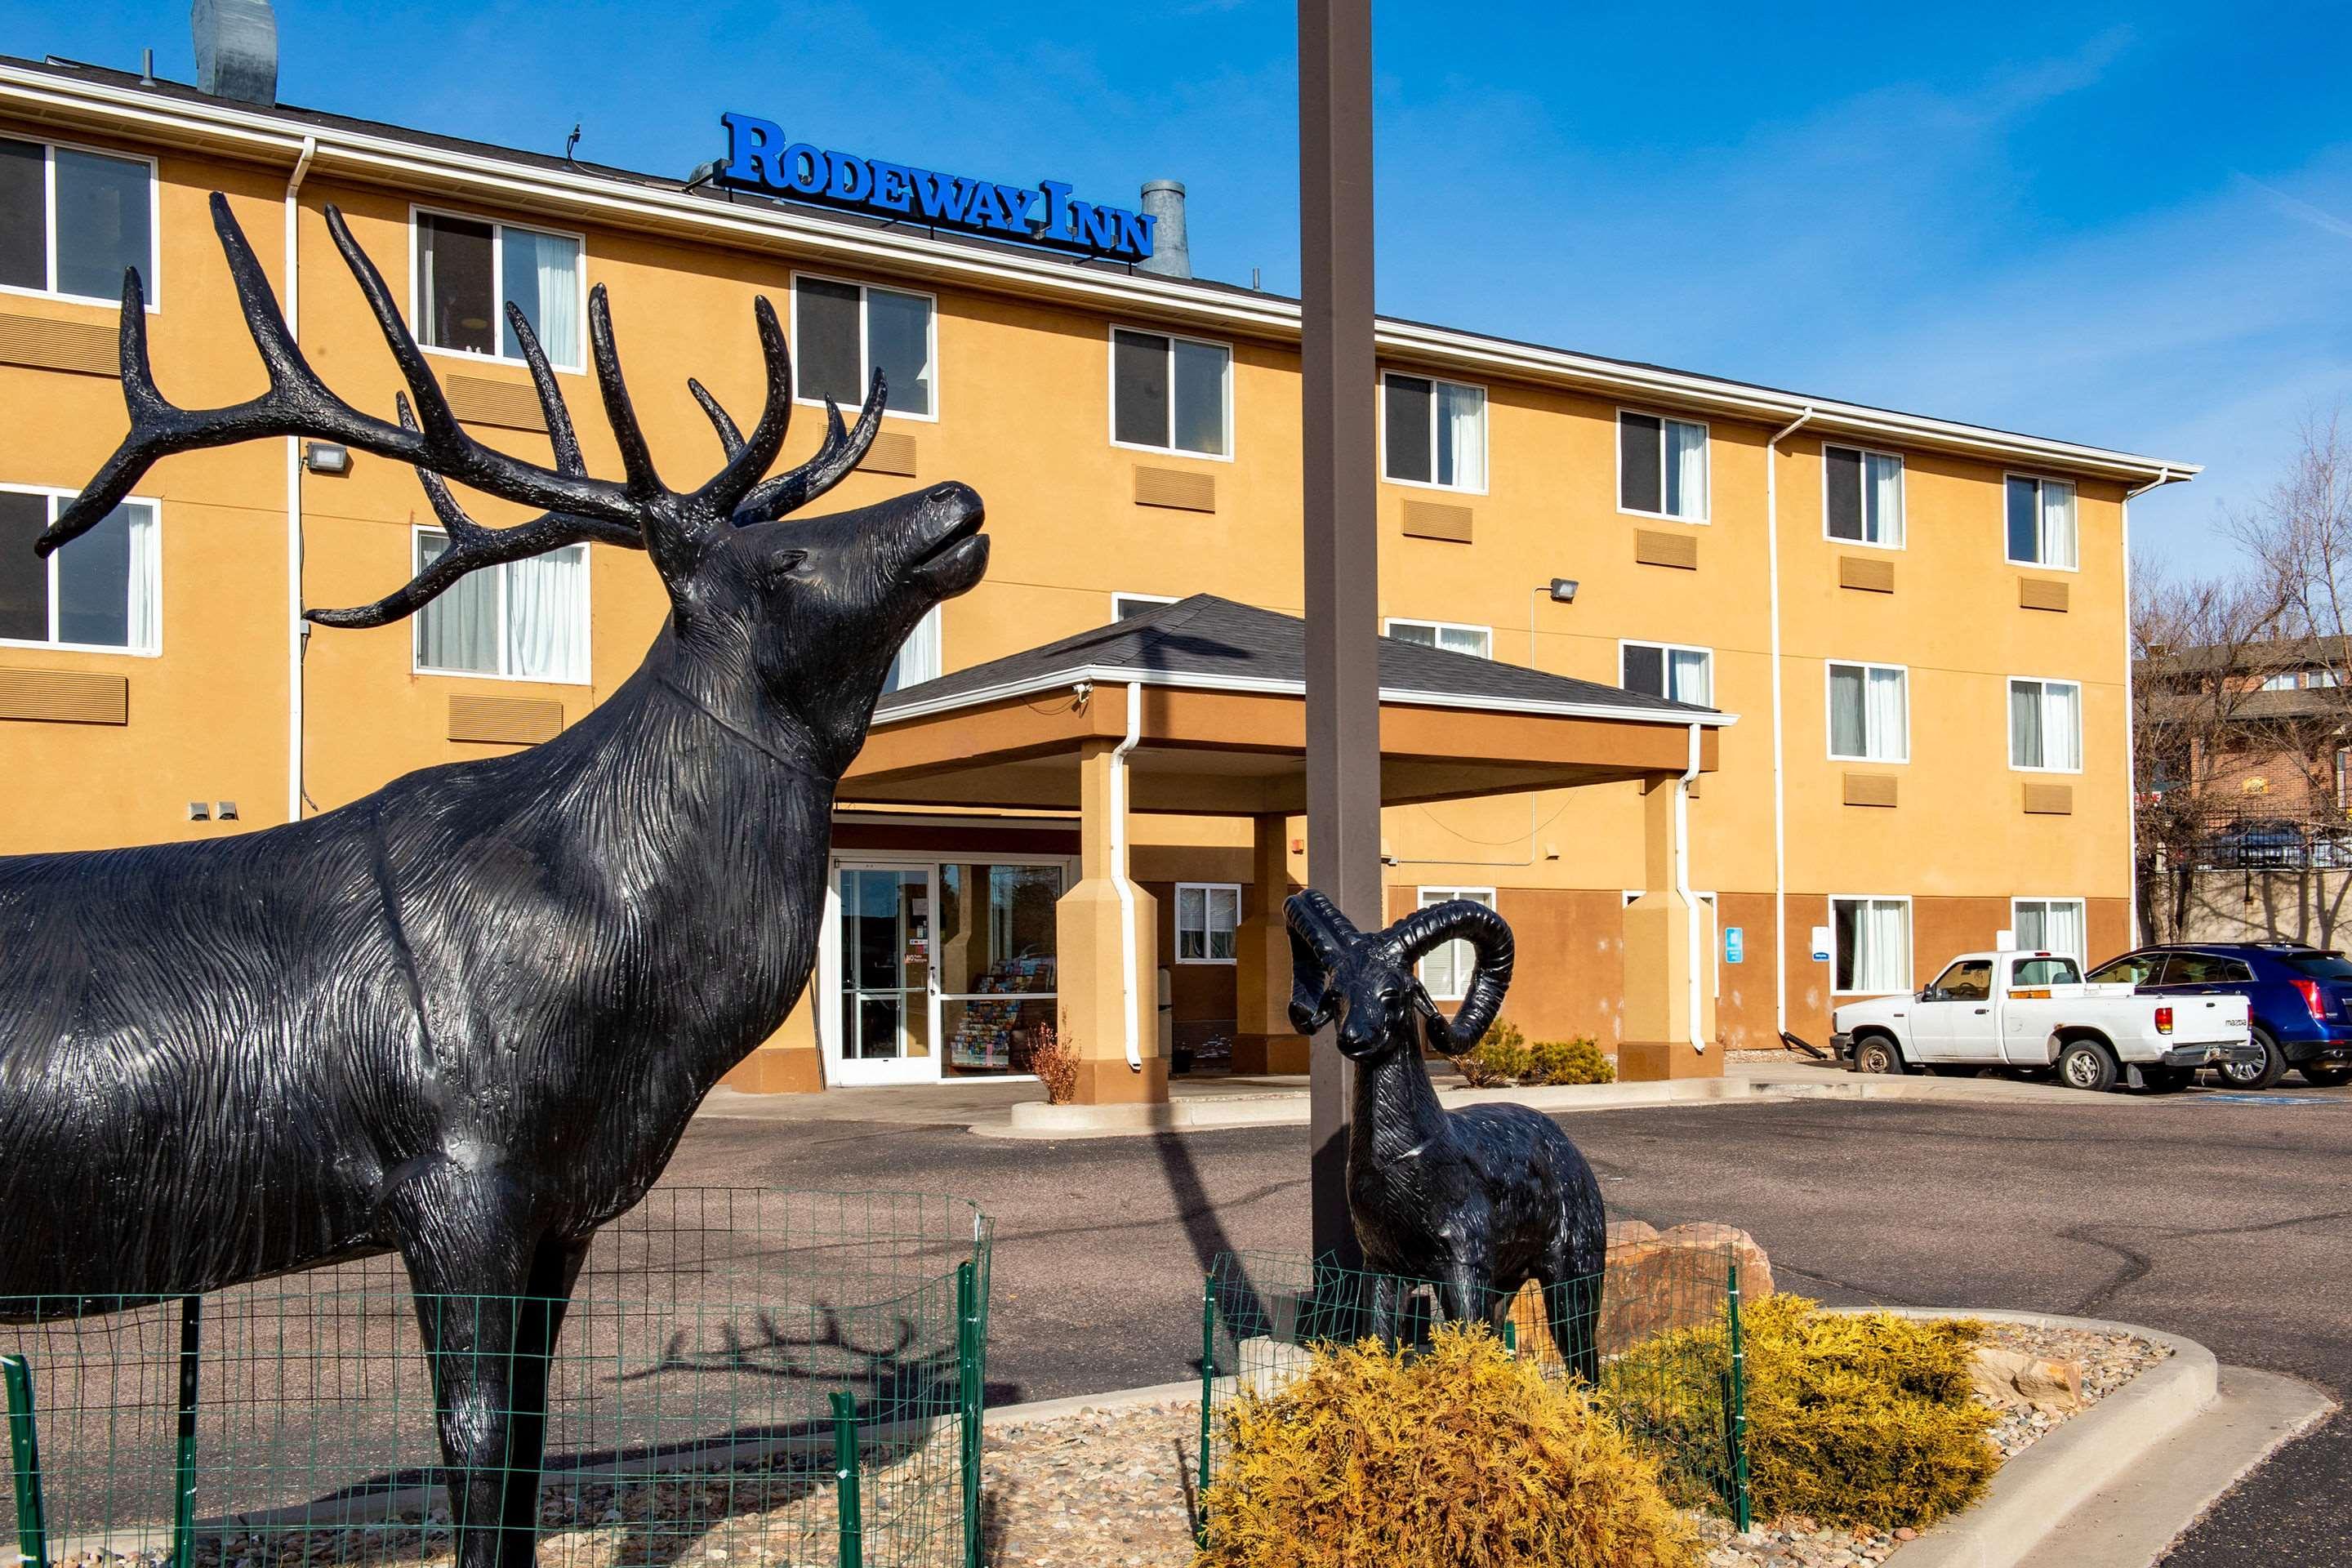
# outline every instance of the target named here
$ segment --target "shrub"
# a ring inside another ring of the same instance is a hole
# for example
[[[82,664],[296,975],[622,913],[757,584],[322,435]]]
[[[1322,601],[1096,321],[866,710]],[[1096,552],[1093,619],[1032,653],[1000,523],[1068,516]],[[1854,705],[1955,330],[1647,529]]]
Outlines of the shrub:
[[[1751,1301],[1741,1311],[1751,1507],[1759,1520],[1800,1513],[1825,1523],[1886,1529],[1921,1526],[1972,1502],[1982,1493],[2000,1458],[1987,1436],[1995,1414],[1971,1398],[1969,1365],[1984,1325],[1969,1320],[1916,1321],[1884,1312],[1834,1313],[1801,1296],[1780,1292]],[[1671,1428],[1707,1422],[1718,1407],[1698,1389],[1675,1386],[1696,1374],[1688,1369],[1723,1363],[1724,1325],[1713,1324],[1662,1335],[1630,1351],[1611,1368],[1612,1385],[1640,1392],[1625,1416],[1639,1426],[1660,1428],[1668,1442],[1696,1442],[1705,1434]]]
[[[1656,1467],[1572,1386],[1547,1382],[1532,1364],[1513,1360],[1484,1324],[1440,1327],[1421,1352],[1389,1351],[1374,1341],[1318,1350],[1303,1373],[1267,1397],[1243,1393],[1227,1418],[1226,1441],[1204,1500],[1209,1532],[1194,1568],[1689,1568],[1699,1561],[1695,1531],[1662,1493]]]
[[[1541,1041],[1529,1045],[1517,1026],[1498,1019],[1471,1051],[1456,1058],[1456,1065],[1473,1087],[1515,1087],[1528,1085],[1609,1083],[1615,1080],[1615,1068],[1590,1036],[1566,1041]]]
[[[1041,1025],[1031,1055],[1032,1068],[1046,1090],[1048,1104],[1070,1103],[1076,1092],[1080,1061],[1075,1049],[1064,1041],[1053,1025]]]

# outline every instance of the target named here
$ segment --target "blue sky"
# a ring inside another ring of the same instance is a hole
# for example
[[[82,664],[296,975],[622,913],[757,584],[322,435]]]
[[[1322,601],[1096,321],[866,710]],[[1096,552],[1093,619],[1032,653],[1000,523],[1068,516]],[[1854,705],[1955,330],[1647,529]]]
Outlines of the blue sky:
[[[2352,398],[2352,9],[2318,4],[2082,5],[1602,7],[1389,0],[1378,6],[1380,307],[1395,314],[2207,464],[2206,478],[2137,502],[2134,530],[2148,552],[2188,570],[2222,564],[2219,510],[2249,503],[2280,468],[2302,417]],[[1187,182],[1197,269],[1291,292],[1297,285],[1294,12],[1281,0],[1182,0],[1171,5],[1032,4],[563,5],[279,0],[285,100],[552,152],[577,121],[583,158],[677,174],[719,153],[718,112],[740,108],[827,145],[1013,182],[1051,175],[1115,203],[1163,174]],[[185,5],[167,0],[66,7],[0,0],[0,51],[132,66],[150,44],[165,76],[193,77]]]

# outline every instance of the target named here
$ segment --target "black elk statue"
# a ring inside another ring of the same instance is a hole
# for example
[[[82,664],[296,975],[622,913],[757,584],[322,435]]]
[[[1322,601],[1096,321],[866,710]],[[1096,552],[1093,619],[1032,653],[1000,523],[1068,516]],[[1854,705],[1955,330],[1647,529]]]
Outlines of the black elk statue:
[[[1397,1279],[1434,1281],[1445,1316],[1463,1322],[1485,1316],[1498,1331],[1514,1295],[1531,1279],[1540,1284],[1556,1347],[1570,1369],[1591,1383],[1598,1379],[1597,1331],[1607,1233],[1603,1202],[1588,1162],[1555,1121],[1525,1106],[1486,1103],[1450,1112],[1441,1107],[1423,1058],[1423,1045],[1451,1056],[1472,1049],[1496,1018],[1512,974],[1515,944],[1506,921],[1484,905],[1459,899],[1421,909],[1381,931],[1362,933],[1318,890],[1292,895],[1284,907],[1295,968],[1290,1021],[1304,1035],[1335,1023],[1337,1047],[1356,1063],[1346,1179],[1352,1224],[1370,1266],[1375,1272],[1374,1331],[1386,1341],[1397,1332]],[[1454,1017],[1446,1019],[1416,976],[1413,966],[1428,952],[1454,939],[1466,941],[1475,955],[1475,970]]]
[[[268,389],[246,404],[203,411],[168,404],[149,368],[142,280],[126,276],[120,329],[129,436],[37,543],[53,552],[108,515],[152,462],[173,454],[260,437],[318,437],[415,468],[449,547],[404,588],[365,608],[310,613],[328,626],[380,626],[413,613],[468,572],[584,541],[646,551],[668,595],[668,614],[635,675],[570,730],[526,752],[415,772],[356,802],[289,825],[219,840],[0,859],[0,1317],[106,1307],[121,1294],[194,1293],[367,1254],[398,1251],[420,1300],[462,1564],[530,1564],[551,1352],[592,1235],[652,1186],[707,1090],[778,1026],[806,982],[817,944],[835,789],[862,742],[896,649],[929,607],[976,584],[988,561],[979,496],[957,483],[814,521],[783,521],[851,472],[875,437],[885,396],[879,374],[853,430],[834,407],[813,459],[772,477],[794,398],[788,347],[766,299],[754,310],[766,378],[764,407],[747,436],[698,383],[688,384],[718,432],[723,461],[699,488],[674,490],[658,476],[625,386],[604,288],[588,300],[593,364],[624,477],[591,478],[545,355],[520,310],[507,306],[546,416],[551,468],[481,445],[462,431],[381,277],[332,205],[324,218],[407,384],[394,425],[341,402],[307,363],[226,202],[214,195],[211,212]],[[452,482],[543,512],[511,527],[480,526],[458,509]],[[445,1312],[425,1299],[480,1298]]]

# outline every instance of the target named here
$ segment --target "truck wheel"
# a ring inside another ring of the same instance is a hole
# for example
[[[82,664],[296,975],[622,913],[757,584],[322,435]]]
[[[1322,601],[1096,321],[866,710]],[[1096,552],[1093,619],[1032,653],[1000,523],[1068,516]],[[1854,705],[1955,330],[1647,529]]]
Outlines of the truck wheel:
[[[1899,1050],[1892,1039],[1883,1035],[1873,1034],[1857,1039],[1853,1046],[1854,1070],[1864,1073],[1901,1075],[1908,1070]]]
[[[2105,1092],[2113,1088],[2118,1077],[2118,1068],[2113,1056],[2104,1044],[2094,1040],[2077,1040],[2065,1047],[2057,1062],[2058,1077],[2067,1087],[2093,1092]]]
[[[2338,1066],[2332,1067],[2305,1064],[2297,1069],[2307,1085],[2319,1088],[2337,1087],[2352,1080],[2352,1068]]]
[[[2150,1093],[2166,1094],[2179,1091],[2188,1086],[2193,1075],[2192,1069],[2184,1068],[2147,1067],[2141,1069],[2142,1077],[2147,1089]]]
[[[2288,1066],[2282,1050],[2267,1031],[2256,1025],[2252,1030],[2252,1042],[2263,1048],[2263,1058],[2260,1063],[2227,1063],[2217,1069],[2222,1086],[2240,1090],[2263,1090],[2273,1087],[2284,1077]]]

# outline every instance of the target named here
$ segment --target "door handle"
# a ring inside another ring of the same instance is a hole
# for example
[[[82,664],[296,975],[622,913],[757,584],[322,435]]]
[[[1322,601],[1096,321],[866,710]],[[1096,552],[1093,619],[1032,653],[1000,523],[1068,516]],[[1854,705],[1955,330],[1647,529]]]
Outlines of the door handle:
[[[1973,1013],[1978,1016],[1987,1015],[1990,1011],[1989,1007],[1978,1007],[1973,1009]]]

